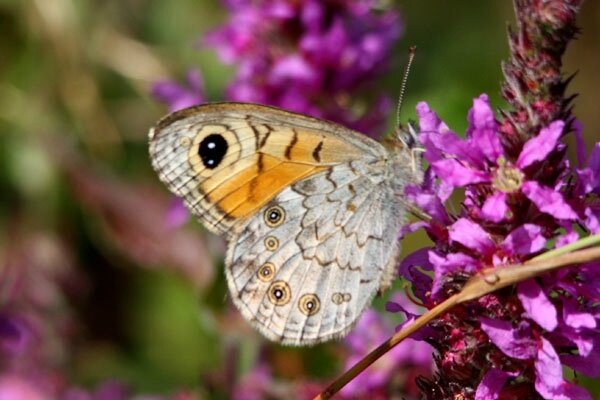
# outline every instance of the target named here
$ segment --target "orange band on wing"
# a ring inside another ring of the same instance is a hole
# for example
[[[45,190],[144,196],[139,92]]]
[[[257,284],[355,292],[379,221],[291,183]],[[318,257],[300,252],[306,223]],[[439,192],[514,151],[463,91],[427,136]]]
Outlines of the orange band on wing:
[[[216,203],[219,209],[227,215],[234,218],[239,218],[247,216],[263,206],[285,188],[302,179],[328,168],[325,167],[316,167],[312,165],[285,162],[275,157],[262,154],[260,165],[243,170],[226,181],[210,193],[209,198],[211,202]]]

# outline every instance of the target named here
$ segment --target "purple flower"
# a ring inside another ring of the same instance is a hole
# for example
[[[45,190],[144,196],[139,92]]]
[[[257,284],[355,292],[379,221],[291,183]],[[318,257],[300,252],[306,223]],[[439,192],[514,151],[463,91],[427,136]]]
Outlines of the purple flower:
[[[412,282],[414,295],[430,308],[461,288],[468,277],[483,269],[523,262],[537,254],[554,241],[556,247],[578,239],[577,229],[595,232],[598,228],[599,200],[597,196],[600,161],[600,144],[596,144],[585,167],[573,171],[564,156],[565,145],[559,141],[566,132],[563,121],[555,121],[540,129],[535,136],[509,139],[501,132],[486,95],[475,98],[468,117],[469,125],[464,140],[456,134],[423,102],[417,106],[425,158],[431,166],[422,185],[409,187],[406,192],[408,198],[432,216],[431,222],[420,222],[404,230],[424,229],[435,244],[430,248],[422,249],[405,258],[400,267],[400,274]],[[585,390],[564,379],[562,372],[563,364],[595,377],[600,373],[593,365],[600,365],[600,330],[599,281],[594,265],[560,271],[519,283],[516,290],[498,291],[461,306],[439,319],[429,333],[441,355],[436,363],[444,379],[454,378],[463,387],[474,386],[478,399],[495,399],[512,383],[511,377],[518,375],[527,383],[530,395],[566,399],[590,398]],[[460,212],[450,213],[444,205],[459,187],[465,195]],[[466,376],[479,378],[476,386],[465,380]],[[584,160],[585,151],[580,151],[580,159]]]
[[[536,164],[543,160],[554,150],[563,131],[564,125],[563,121],[556,121],[540,131],[539,135],[532,138],[525,143],[520,153],[513,162],[509,159],[501,142],[501,136],[486,94],[474,100],[473,107],[469,113],[469,127],[464,141],[444,126],[436,131],[423,131],[420,138],[426,149],[425,157],[430,163],[435,174],[446,184],[456,187],[479,184],[488,184],[493,190],[486,196],[478,213],[481,218],[496,223],[506,219],[514,212],[513,208],[522,194],[538,207],[541,212],[547,213],[559,219],[577,219],[577,214],[554,187],[549,187],[538,181],[540,172]],[[420,103],[417,107],[418,117],[428,123],[433,113],[425,103]]]
[[[204,39],[204,44],[214,47],[223,63],[237,65],[237,74],[226,90],[228,99],[273,105],[299,112],[330,119],[375,135],[384,127],[392,102],[385,96],[373,96],[366,107],[358,102],[358,96],[367,94],[368,84],[381,75],[388,63],[391,51],[401,33],[402,28],[398,14],[390,10],[376,11],[376,2],[369,0],[323,1],[311,0],[300,2],[290,0],[260,1],[226,1],[230,14],[226,24],[208,33]]]

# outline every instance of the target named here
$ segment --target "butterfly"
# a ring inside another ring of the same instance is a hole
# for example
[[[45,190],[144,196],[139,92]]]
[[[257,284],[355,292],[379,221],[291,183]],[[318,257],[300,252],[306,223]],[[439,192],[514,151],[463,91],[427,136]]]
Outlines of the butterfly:
[[[394,276],[400,250],[398,234],[405,219],[407,204],[403,193],[406,185],[421,182],[422,174],[413,152],[414,141],[399,136],[380,143],[346,127],[327,121],[263,105],[227,102],[203,104],[175,112],[161,119],[149,132],[149,151],[153,167],[166,185],[209,230],[224,237],[229,243],[225,262],[225,273],[231,298],[244,317],[268,339],[290,345],[311,345],[344,336],[353,326],[376,294],[389,287]]]

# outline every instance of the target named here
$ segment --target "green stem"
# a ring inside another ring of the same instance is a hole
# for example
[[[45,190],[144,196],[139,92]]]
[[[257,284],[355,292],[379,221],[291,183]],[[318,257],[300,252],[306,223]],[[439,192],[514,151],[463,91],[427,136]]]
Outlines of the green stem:
[[[595,234],[597,235],[588,236],[577,241],[553,250],[544,253],[530,260],[531,261],[540,261],[545,260],[581,249],[594,245],[600,244],[600,234]]]

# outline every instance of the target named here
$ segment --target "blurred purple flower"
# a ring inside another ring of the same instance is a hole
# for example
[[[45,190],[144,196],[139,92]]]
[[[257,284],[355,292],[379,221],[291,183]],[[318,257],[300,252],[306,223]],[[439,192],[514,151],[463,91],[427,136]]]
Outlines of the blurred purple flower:
[[[229,100],[254,102],[278,106],[295,111],[333,120],[376,136],[384,126],[391,103],[386,96],[375,96],[369,101],[370,107],[358,104],[356,98],[367,93],[368,84],[381,75],[388,63],[392,50],[402,31],[399,15],[391,10],[376,10],[377,2],[373,0],[318,1],[312,0],[301,2],[291,0],[261,1],[225,1],[230,13],[228,22],[205,36],[204,43],[214,48],[224,63],[237,65],[237,72],[226,93]]]
[[[53,235],[46,232],[34,232],[12,229],[5,253],[0,261],[0,291],[2,298],[0,309],[0,399],[41,399],[56,398],[64,383],[65,378],[60,371],[67,361],[69,342],[76,330],[77,326],[68,298],[85,292],[86,284],[75,268],[71,252],[67,246]]]
[[[388,386],[392,380],[397,385],[400,378],[404,387],[403,392],[405,396],[413,396],[417,398],[417,392],[413,382],[415,377],[424,374],[429,376],[432,366],[432,347],[424,342],[409,338],[404,341],[389,352],[368,369],[353,380],[341,391],[342,395],[349,398],[355,398],[378,392],[386,397]],[[356,326],[349,334],[344,342],[350,353],[346,361],[346,370],[361,359],[370,351],[391,336],[394,331],[389,320],[375,311],[367,310],[359,320]],[[418,311],[414,305],[408,302],[404,296],[396,296],[387,306],[388,310],[396,312],[403,312],[406,316],[405,324],[412,322],[414,315]]]
[[[406,258],[400,267],[400,273],[413,283],[414,293],[428,308],[446,298],[461,287],[467,277],[482,269],[523,262],[542,250],[554,239],[556,247],[578,238],[575,227],[595,232],[600,202],[594,194],[598,185],[596,174],[600,153],[596,145],[585,168],[572,172],[560,140],[566,129],[563,121],[554,121],[520,144],[507,140],[500,130],[486,96],[475,98],[469,117],[469,126],[464,139],[452,132],[424,102],[417,106],[421,132],[420,138],[425,148],[424,155],[431,167],[422,186],[408,188],[408,197],[434,217],[431,222],[419,222],[406,233],[423,227],[435,244],[433,248],[419,250]],[[446,373],[461,381],[466,394],[474,376],[478,378],[477,399],[495,399],[516,374],[531,385],[531,392],[546,398],[577,399],[591,398],[585,390],[565,380],[562,373],[562,363],[580,372],[599,377],[598,369],[586,367],[588,363],[600,364],[600,333],[597,328],[600,321],[598,299],[600,281],[589,275],[594,268],[590,266],[554,272],[536,280],[521,281],[516,291],[499,291],[457,308],[440,319],[431,335],[441,356],[437,363],[442,375]],[[453,189],[464,188],[463,207],[459,213],[450,213],[443,207]],[[433,279],[424,277],[420,270],[433,272]]]
[[[164,80],[153,85],[152,94],[155,98],[164,103],[168,106],[169,112],[173,112],[185,108],[201,103],[205,101],[204,86],[201,74],[195,70],[190,70],[187,75],[185,86],[170,80]]]
[[[52,397],[38,388],[28,380],[15,374],[0,374],[0,400],[16,400],[20,399],[25,400],[46,400]]]
[[[252,369],[237,382],[233,389],[232,398],[234,400],[259,400],[267,397],[273,382],[273,378],[269,369],[264,363],[260,363]]]
[[[170,204],[167,211],[166,219],[165,223],[167,228],[174,229],[179,227],[185,224],[188,220],[190,215],[183,202],[180,198],[172,197]]]

